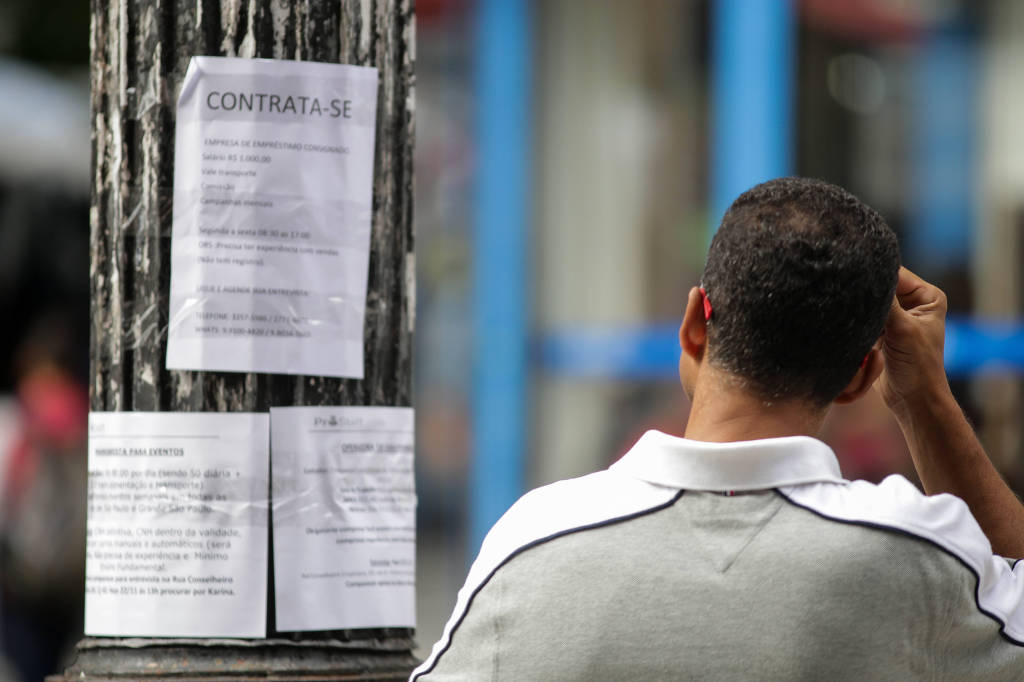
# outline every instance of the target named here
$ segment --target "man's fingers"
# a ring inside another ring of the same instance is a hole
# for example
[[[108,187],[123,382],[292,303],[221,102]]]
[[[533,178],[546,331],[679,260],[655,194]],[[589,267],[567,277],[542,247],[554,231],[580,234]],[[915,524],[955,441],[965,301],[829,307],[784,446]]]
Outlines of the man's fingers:
[[[907,310],[924,306],[931,306],[938,305],[945,309],[945,297],[941,290],[927,282],[906,268],[901,266],[899,273],[895,297],[902,309]]]
[[[895,294],[901,306],[905,309],[927,302],[926,298],[927,282],[902,265],[899,270],[897,284]]]
[[[922,286],[926,286],[927,282],[904,266],[901,265],[898,272],[897,293],[905,293]]]
[[[920,291],[920,286],[925,282],[905,268],[901,267],[899,273],[899,278],[895,294],[892,300],[888,317],[885,324],[885,331],[890,334],[894,333],[899,334],[910,323],[908,309],[914,307],[910,300]]]
[[[898,349],[905,341],[906,336],[913,331],[912,315],[904,310],[894,297],[884,328],[882,339],[882,347],[884,355],[888,357],[895,355],[900,356],[906,355]]]
[[[895,295],[892,300],[888,317],[885,324],[886,328],[898,322],[901,315],[906,315],[906,313]]]

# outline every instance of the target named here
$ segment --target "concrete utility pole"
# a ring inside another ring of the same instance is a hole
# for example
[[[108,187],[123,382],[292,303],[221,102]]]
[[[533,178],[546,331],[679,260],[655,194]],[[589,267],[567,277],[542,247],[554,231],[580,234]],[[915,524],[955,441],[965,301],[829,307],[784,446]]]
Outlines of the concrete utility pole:
[[[414,0],[164,0],[99,2],[92,2],[91,48],[93,173],[91,219],[91,409],[95,411],[266,411],[272,406],[305,405],[410,406],[414,283],[412,219]],[[189,61],[195,55],[254,57],[370,65],[379,70],[371,247],[365,326],[365,380],[348,380],[319,377],[166,370],[174,150],[175,104]],[[88,638],[79,643],[76,660],[61,679],[281,679],[352,680],[403,679],[414,664],[412,629],[371,629],[285,634],[275,631],[273,580],[270,576],[267,639],[249,640]]]

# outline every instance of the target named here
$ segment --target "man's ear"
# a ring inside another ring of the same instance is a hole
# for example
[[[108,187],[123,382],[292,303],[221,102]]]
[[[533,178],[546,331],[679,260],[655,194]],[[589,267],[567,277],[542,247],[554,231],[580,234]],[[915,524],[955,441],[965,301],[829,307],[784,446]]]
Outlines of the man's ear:
[[[703,297],[700,290],[694,286],[689,292],[685,311],[679,331],[679,340],[682,353],[698,363],[702,361],[707,342],[707,329],[705,317]]]
[[[847,404],[856,401],[868,391],[884,369],[884,361],[881,351],[877,346],[871,348],[857,372],[843,391],[834,400],[834,404]]]

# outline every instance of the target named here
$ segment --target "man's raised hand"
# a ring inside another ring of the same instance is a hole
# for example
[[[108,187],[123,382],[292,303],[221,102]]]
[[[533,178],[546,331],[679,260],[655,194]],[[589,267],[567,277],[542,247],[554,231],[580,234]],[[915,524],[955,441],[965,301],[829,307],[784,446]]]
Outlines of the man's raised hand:
[[[933,399],[938,395],[949,391],[943,363],[946,306],[946,295],[938,288],[930,284],[902,266],[899,272],[896,292],[885,327],[882,342],[882,352],[885,366],[877,385],[885,402],[898,418],[905,417],[923,401]]]
[[[1007,557],[1024,558],[1024,507],[995,469],[956,402],[949,387],[943,364],[946,298],[942,291],[901,267],[895,296],[882,339],[884,370],[876,384],[903,431],[916,469],[927,494],[952,493],[963,499],[988,537],[995,552]]]

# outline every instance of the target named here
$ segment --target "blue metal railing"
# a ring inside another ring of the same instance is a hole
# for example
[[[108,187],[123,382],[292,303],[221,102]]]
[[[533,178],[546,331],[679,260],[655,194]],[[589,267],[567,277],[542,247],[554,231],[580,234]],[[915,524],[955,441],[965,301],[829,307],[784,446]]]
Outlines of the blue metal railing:
[[[595,329],[581,328],[551,332],[539,338],[534,350],[537,363],[542,370],[553,374],[577,379],[648,380],[676,380],[679,356],[678,323],[666,323],[637,328]],[[1024,374],[1024,321],[981,321],[955,317],[947,320],[945,354],[946,371],[951,376],[963,376],[981,373],[1005,373]]]

